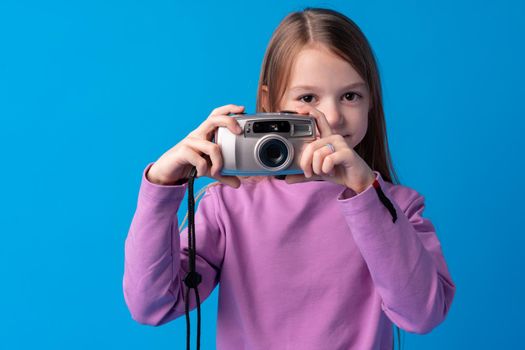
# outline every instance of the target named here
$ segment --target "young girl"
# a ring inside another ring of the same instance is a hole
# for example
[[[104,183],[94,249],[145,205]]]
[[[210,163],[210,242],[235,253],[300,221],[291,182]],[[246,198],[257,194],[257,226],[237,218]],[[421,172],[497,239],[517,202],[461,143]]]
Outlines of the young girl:
[[[304,175],[287,175],[285,181],[272,177],[241,178],[219,175],[222,163],[219,147],[210,141],[215,129],[220,126],[239,134],[237,120],[228,114],[244,112],[243,106],[228,105],[217,108],[200,126],[143,171],[137,206],[125,244],[124,297],[133,319],[142,324],[161,325],[185,314],[184,277],[188,271],[187,228],[179,235],[177,211],[186,191],[189,171],[195,165],[198,177],[207,176],[220,181],[206,188],[195,215],[196,269],[203,277],[198,287],[202,302],[220,282],[216,343],[217,349],[391,349],[393,341],[392,325],[413,333],[427,334],[444,320],[450,308],[455,291],[433,224],[423,216],[424,197],[414,190],[392,182],[393,167],[389,156],[378,69],[369,43],[357,25],[345,16],[332,10],[309,8],[286,16],[274,33],[264,58],[257,97],[257,112],[276,112],[290,110],[316,117],[319,137],[303,149],[300,162]],[[190,309],[197,307],[194,295],[190,293]]]

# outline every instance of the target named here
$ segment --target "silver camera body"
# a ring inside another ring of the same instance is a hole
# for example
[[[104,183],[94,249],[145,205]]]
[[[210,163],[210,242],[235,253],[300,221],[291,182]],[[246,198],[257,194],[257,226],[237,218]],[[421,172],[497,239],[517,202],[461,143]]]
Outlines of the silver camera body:
[[[294,112],[237,114],[232,115],[244,131],[240,134],[234,134],[226,127],[218,127],[215,132],[213,141],[220,146],[223,163],[220,175],[237,176],[253,176],[299,174],[304,174],[299,164],[300,157],[305,145],[316,140],[316,123],[314,117],[307,115],[301,115]]]

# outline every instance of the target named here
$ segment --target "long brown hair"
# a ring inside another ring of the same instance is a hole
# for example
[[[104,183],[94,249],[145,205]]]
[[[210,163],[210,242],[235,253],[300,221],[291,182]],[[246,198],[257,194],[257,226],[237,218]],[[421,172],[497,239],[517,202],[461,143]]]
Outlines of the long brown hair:
[[[284,95],[290,76],[293,63],[298,54],[305,46],[322,45],[338,56],[347,61],[358,73],[368,85],[371,103],[368,118],[368,127],[365,137],[354,149],[367,163],[371,169],[379,172],[385,181],[400,184],[399,180],[393,167],[388,146],[382,99],[380,76],[374,55],[367,39],[358,26],[350,19],[344,15],[334,10],[323,8],[314,8],[308,7],[301,11],[290,13],[281,22],[272,35],[263,60],[260,75],[257,94],[256,112],[278,112],[280,102]],[[267,86],[268,92],[267,99],[263,100],[263,85]]]

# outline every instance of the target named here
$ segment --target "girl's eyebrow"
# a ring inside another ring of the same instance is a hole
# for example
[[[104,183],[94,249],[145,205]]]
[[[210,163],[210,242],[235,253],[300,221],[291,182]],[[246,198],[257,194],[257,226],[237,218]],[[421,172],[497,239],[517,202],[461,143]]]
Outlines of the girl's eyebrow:
[[[298,90],[302,89],[307,90],[314,90],[318,89],[314,86],[306,85],[299,85],[291,88],[290,91],[294,90]],[[342,88],[342,90],[350,89],[353,88],[366,86],[366,83],[364,82],[356,82],[351,84],[350,84]]]

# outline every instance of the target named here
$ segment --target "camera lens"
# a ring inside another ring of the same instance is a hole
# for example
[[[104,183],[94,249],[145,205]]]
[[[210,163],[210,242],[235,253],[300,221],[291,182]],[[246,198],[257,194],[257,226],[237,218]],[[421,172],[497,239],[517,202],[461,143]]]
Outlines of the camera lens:
[[[286,146],[281,140],[275,139],[270,139],[262,145],[261,144],[260,150],[259,157],[261,161],[265,166],[270,167],[277,167],[283,164],[286,160],[288,156],[288,151]]]

